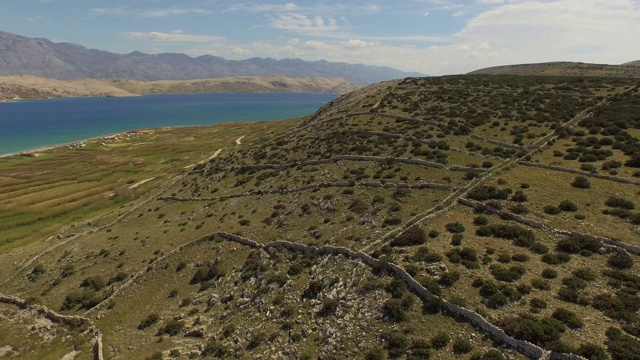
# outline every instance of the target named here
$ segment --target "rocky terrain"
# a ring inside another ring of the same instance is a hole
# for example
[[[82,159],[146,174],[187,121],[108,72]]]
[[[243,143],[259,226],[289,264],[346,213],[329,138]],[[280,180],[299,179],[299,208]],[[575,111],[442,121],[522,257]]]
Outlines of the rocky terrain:
[[[89,143],[85,148],[54,151],[35,158],[10,158],[0,163],[0,198],[7,203],[0,226],[0,279],[5,322],[17,328],[21,318],[57,313],[61,326],[56,340],[77,332],[85,335],[75,343],[60,341],[47,347],[76,358],[137,359],[233,358],[354,359],[639,359],[640,221],[640,91],[637,80],[626,77],[464,75],[428,78],[410,78],[380,83],[343,95],[304,119],[283,122],[230,124],[186,133],[154,132],[106,143]],[[40,349],[0,337],[17,359],[33,357]],[[90,191],[92,182],[115,195],[109,198]],[[134,191],[129,185],[153,177]]]
[[[334,93],[342,94],[360,88],[354,83],[343,79],[331,78],[301,78],[279,77],[244,77],[174,81],[162,81],[146,82],[133,80],[95,79],[57,80],[25,75],[0,77],[0,101],[9,101],[23,99],[36,99],[66,97],[111,97],[134,96],[146,94],[206,93],[246,93],[269,92],[301,92]]]
[[[587,63],[569,62],[556,62],[499,66],[481,69],[468,73],[470,74],[516,75],[577,76],[600,76],[611,77],[640,78],[640,70],[637,66],[640,61],[634,61],[619,65],[591,64]]]

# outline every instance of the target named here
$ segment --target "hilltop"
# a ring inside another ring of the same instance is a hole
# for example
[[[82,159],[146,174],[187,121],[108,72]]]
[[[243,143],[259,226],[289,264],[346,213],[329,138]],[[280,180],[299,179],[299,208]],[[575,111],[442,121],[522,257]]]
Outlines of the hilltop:
[[[175,81],[168,80],[148,82],[120,79],[87,79],[59,80],[22,75],[0,77],[0,100],[52,98],[61,97],[81,97],[85,96],[98,97],[108,96],[113,97],[132,96],[148,94],[193,93],[242,93],[285,92],[347,93],[361,87],[348,80],[336,78],[310,78],[274,77],[240,77]]]
[[[386,81],[345,94],[306,118],[266,123],[235,123],[212,127],[146,130],[43,153],[34,158],[9,157],[0,161],[0,197],[4,205],[0,219],[1,326],[11,332],[0,336],[18,358],[60,358],[66,354],[87,360],[95,354],[110,358],[153,359],[219,358],[514,359],[639,359],[640,350],[639,192],[640,180],[640,91],[637,80],[619,77],[518,76],[464,75]]]
[[[419,76],[420,74],[400,71],[389,67],[357,64],[335,63],[322,60],[318,61],[306,61],[299,59],[286,59],[254,58],[243,60],[230,60],[209,55],[205,55],[194,58],[184,54],[175,53],[147,54],[138,51],[127,54],[118,54],[96,49],[88,49],[80,45],[67,43],[56,43],[47,39],[27,37],[0,31],[0,75],[31,75],[41,77],[59,79],[94,78],[126,79],[146,81],[167,80],[184,80],[252,76],[268,77],[272,76],[344,78],[361,85],[410,76]]]
[[[593,64],[574,62],[551,62],[547,63],[540,63],[499,66],[480,69],[470,72],[469,74],[515,75],[566,76],[594,76],[613,77],[640,78],[640,69],[632,65],[637,62],[632,62],[618,65]]]

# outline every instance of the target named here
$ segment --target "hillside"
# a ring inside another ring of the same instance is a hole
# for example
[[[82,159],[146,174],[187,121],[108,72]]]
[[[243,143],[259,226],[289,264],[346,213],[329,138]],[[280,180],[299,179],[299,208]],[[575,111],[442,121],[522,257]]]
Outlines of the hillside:
[[[492,67],[476,70],[468,74],[514,75],[566,76],[598,76],[611,77],[640,78],[640,69],[629,65],[633,65],[632,63],[628,63],[620,65],[614,65],[594,64],[570,62],[552,62],[548,63],[524,64]]]
[[[624,66],[640,66],[640,60],[635,60],[637,61],[633,61],[622,64]]]
[[[590,77],[464,75],[432,78],[411,78],[380,83],[341,96],[307,118],[265,123],[233,123],[213,127],[145,130],[42,153],[37,157],[11,157],[0,160],[0,285],[0,324],[11,332],[0,334],[0,344],[16,358],[61,358],[64,354],[87,360],[98,354],[108,359],[266,358],[423,359],[638,359],[640,355],[639,187],[640,183],[640,91],[634,79]]]
[[[0,77],[0,101],[6,100],[52,98],[63,97],[103,97],[108,96],[112,97],[131,96],[147,94],[193,93],[239,93],[286,92],[347,93],[360,87],[354,83],[343,79],[329,78],[300,78],[278,77],[242,77],[177,81],[164,81],[146,82],[133,80],[111,79],[90,79],[56,80],[25,75]]]
[[[421,74],[404,72],[388,67],[320,61],[306,61],[298,59],[274,59],[254,58],[243,60],[232,60],[206,55],[193,58],[184,54],[166,53],[152,55],[139,52],[134,52],[127,54],[118,54],[96,49],[88,49],[79,45],[66,43],[55,43],[46,39],[35,39],[0,31],[0,76],[17,75],[31,75],[41,77],[59,79],[92,78],[128,79],[145,81],[166,80],[181,80],[253,76],[269,77],[274,76],[344,78],[362,85],[409,76],[417,76]]]

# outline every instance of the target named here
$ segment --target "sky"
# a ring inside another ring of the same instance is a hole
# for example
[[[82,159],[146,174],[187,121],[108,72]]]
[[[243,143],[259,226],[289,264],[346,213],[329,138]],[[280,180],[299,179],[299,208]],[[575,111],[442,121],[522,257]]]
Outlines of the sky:
[[[490,66],[553,61],[575,61],[591,63],[619,64],[640,59],[640,0],[318,0],[252,1],[206,0],[0,0],[0,30],[25,36],[46,38],[56,42],[67,42],[123,54],[138,51],[151,54],[167,52],[183,53],[195,57],[207,54],[235,60],[256,57],[281,59],[294,58],[385,66],[432,75],[459,74]]]

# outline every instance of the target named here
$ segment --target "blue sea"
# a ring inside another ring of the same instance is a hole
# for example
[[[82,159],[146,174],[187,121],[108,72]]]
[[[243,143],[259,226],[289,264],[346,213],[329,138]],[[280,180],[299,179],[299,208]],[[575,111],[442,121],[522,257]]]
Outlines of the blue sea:
[[[56,145],[137,129],[156,127],[210,125],[226,122],[241,121],[266,121],[302,117],[310,114],[326,103],[338,96],[334,94],[290,93],[263,93],[259,94],[189,94],[147,95],[136,97],[114,98],[70,98],[22,101],[10,103],[0,103],[0,154],[7,154]]]

